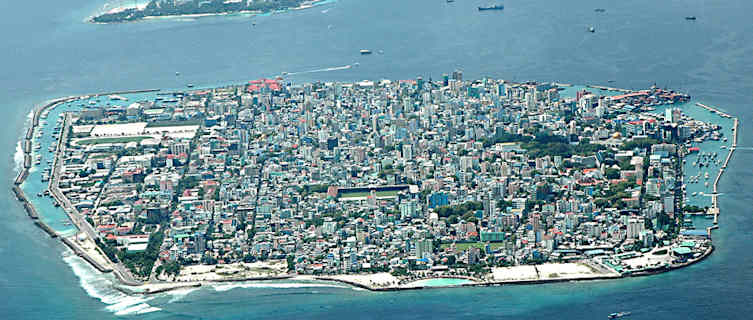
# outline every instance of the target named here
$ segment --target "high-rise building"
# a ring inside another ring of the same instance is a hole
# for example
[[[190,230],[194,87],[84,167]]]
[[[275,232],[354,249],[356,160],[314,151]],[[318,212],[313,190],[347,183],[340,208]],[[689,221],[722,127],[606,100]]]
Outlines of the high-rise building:
[[[432,256],[433,252],[433,244],[431,240],[429,239],[423,239],[415,241],[415,248],[416,256],[420,258],[429,258]]]
[[[404,144],[402,147],[402,154],[404,159],[407,160],[412,160],[413,156],[413,149],[411,144]]]
[[[638,239],[640,235],[644,230],[644,222],[640,219],[636,218],[632,218],[628,220],[627,229],[627,238],[634,239]]]
[[[452,79],[458,81],[462,82],[463,80],[463,71],[458,69],[459,70],[455,70],[452,75]]]

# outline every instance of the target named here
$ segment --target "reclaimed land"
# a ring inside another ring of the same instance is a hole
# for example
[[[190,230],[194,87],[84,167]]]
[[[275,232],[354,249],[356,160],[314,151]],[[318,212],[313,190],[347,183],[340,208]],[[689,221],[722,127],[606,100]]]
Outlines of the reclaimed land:
[[[713,252],[714,247],[710,246],[702,255],[683,263],[669,265],[627,274],[622,274],[611,272],[596,273],[592,276],[580,276],[576,277],[560,276],[538,277],[534,279],[517,279],[500,281],[477,279],[468,277],[450,276],[432,276],[423,279],[452,278],[470,279],[471,283],[443,286],[400,286],[394,285],[382,286],[369,284],[364,281],[356,281],[336,276],[320,276],[310,277],[304,276],[282,275],[259,277],[232,277],[220,280],[181,282],[177,281],[173,282],[168,281],[150,284],[146,284],[135,281],[117,269],[113,269],[102,265],[86,251],[69,239],[64,237],[60,237],[62,242],[100,272],[113,272],[122,284],[140,289],[128,292],[137,293],[152,294],[187,287],[196,287],[209,283],[281,280],[283,279],[333,281],[372,291],[389,291],[455,287],[536,284],[571,281],[577,281],[598,280],[651,275],[681,268],[703,260]],[[91,96],[100,96],[159,91],[159,89],[150,89],[146,90],[121,91],[54,99],[35,109],[31,126],[24,137],[24,166],[16,178],[12,189],[34,223],[54,238],[59,236],[54,230],[39,220],[39,216],[35,209],[28,200],[20,186],[28,176],[31,165],[31,147],[33,135],[33,131],[39,124],[40,115],[45,111],[67,102],[87,98]],[[716,187],[737,145],[737,129],[740,122],[735,117],[733,146],[729,151],[727,158],[714,183],[714,195],[716,196]],[[85,227],[80,225],[81,220],[76,217],[71,217],[72,212],[65,210],[80,231]],[[718,204],[714,196],[713,208],[718,215]],[[719,228],[715,218],[715,225],[708,230]],[[730,116],[714,109],[718,113],[723,116]],[[707,106],[698,104],[707,109],[713,109]],[[367,279],[372,275],[362,275]]]

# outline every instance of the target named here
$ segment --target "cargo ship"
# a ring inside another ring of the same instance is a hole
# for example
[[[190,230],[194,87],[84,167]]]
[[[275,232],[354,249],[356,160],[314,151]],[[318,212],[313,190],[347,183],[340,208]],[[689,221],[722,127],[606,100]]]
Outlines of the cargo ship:
[[[495,6],[479,7],[478,8],[479,11],[494,10],[503,10],[504,8],[504,6],[502,5],[493,5]]]

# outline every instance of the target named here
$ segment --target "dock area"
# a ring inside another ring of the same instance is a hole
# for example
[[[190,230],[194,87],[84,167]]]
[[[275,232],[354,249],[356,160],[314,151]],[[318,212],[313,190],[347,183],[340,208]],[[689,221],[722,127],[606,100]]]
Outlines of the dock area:
[[[711,195],[712,205],[708,210],[708,214],[713,215],[713,222],[714,226],[708,228],[707,231],[710,236],[711,230],[718,229],[718,217],[720,213],[718,202],[718,184],[728,165],[737,147],[739,122],[739,119],[728,114],[716,108],[697,102],[696,105],[720,116],[729,119],[733,119],[733,125],[732,130],[733,136],[732,141],[732,145],[729,149],[728,153],[713,183],[713,191]]]

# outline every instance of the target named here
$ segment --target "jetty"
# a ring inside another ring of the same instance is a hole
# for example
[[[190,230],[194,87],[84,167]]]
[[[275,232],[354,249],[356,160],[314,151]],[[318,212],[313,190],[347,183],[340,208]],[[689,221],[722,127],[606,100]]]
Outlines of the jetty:
[[[621,92],[625,93],[629,93],[633,92],[632,90],[617,88],[610,87],[597,85],[586,85],[586,87],[591,88],[603,90]]]
[[[733,118],[732,116],[716,108],[700,103],[697,102],[696,105],[708,110],[721,116],[725,118]]]

